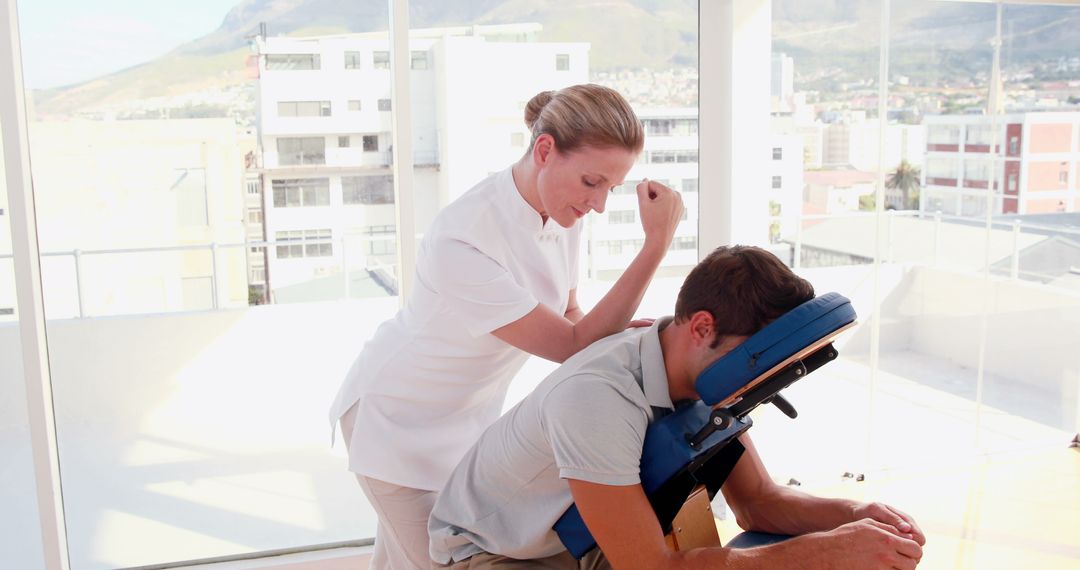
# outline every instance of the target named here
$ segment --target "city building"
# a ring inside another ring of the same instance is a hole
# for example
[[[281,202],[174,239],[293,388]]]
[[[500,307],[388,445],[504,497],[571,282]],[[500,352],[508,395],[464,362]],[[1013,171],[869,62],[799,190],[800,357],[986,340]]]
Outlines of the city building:
[[[882,158],[879,153],[880,139],[880,125],[876,118],[867,119],[863,111],[845,113],[844,120],[824,125],[822,135],[823,143],[822,166],[827,167],[849,166],[858,170],[871,171],[876,170]],[[905,160],[914,166],[921,166],[925,149],[925,138],[923,125],[886,124],[885,131],[884,167],[888,172]]]
[[[686,211],[676,230],[672,245],[659,270],[659,275],[683,275],[698,262],[698,229],[702,221],[698,217],[699,191],[698,108],[644,108],[635,110],[645,128],[646,135],[645,146],[637,162],[628,173],[625,184],[616,188],[607,201],[605,213],[586,217],[586,239],[589,253],[586,268],[588,277],[603,280],[616,279],[632,260],[644,242],[644,233],[639,219],[636,185],[645,178],[661,182],[682,193]],[[770,155],[769,170],[761,176],[758,189],[767,194],[773,220],[770,234],[778,242],[781,234],[794,231],[801,206],[803,190],[803,141],[801,136],[776,134],[770,136],[771,146],[762,150]]]
[[[995,170],[991,152],[994,136],[994,117],[973,115],[928,116],[923,120],[927,130],[925,166],[923,170],[923,191],[920,196],[920,210],[965,216],[984,216],[989,205],[992,214],[1031,214],[1080,211],[1080,194],[1077,177],[1080,166],[1080,112],[1029,112],[1003,115],[997,118],[998,135],[1004,142],[1004,152],[998,157],[999,165]],[[986,194],[992,179],[994,191],[991,198]]]
[[[789,112],[793,109],[794,83],[794,59],[783,52],[772,54],[770,80],[771,106],[773,112]]]
[[[641,225],[636,187],[645,178],[663,183],[682,193],[685,210],[683,219],[677,227],[671,247],[658,272],[662,275],[683,274],[697,263],[698,208],[698,113],[696,108],[635,109],[645,128],[645,146],[637,162],[626,176],[626,181],[608,197],[604,213],[586,216],[585,240],[588,244],[588,263],[583,265],[583,277],[604,280],[614,280],[626,269],[644,243],[644,232]]]
[[[230,118],[123,121],[57,121],[33,123],[30,131],[35,157],[32,167],[46,314],[51,319],[199,310],[247,306],[247,280],[245,274],[243,208],[243,159],[239,149],[236,125]],[[0,320],[14,320],[13,269],[5,200],[0,197],[0,274]]]
[[[860,197],[874,194],[877,177],[876,173],[850,169],[829,169],[805,172],[804,212],[808,214],[840,214],[860,210]]]
[[[384,32],[299,38],[279,37],[259,38],[258,120],[264,205],[263,222],[267,241],[273,244],[266,254],[266,268],[272,302],[395,294],[396,229],[391,128],[391,81],[388,37]],[[523,120],[525,105],[536,93],[588,81],[588,43],[544,43],[536,41],[539,24],[509,25],[413,30],[411,38],[410,70],[417,231],[422,234],[440,208],[492,172],[500,170],[519,159],[531,139]],[[491,70],[499,70],[500,81],[492,81]]]

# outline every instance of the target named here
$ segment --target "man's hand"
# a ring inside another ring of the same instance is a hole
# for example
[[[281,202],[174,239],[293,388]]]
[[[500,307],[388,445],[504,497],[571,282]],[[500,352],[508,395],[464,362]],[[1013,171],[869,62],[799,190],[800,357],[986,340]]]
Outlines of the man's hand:
[[[915,568],[922,556],[922,547],[913,540],[899,536],[893,526],[871,519],[863,519],[840,526],[831,531],[806,535],[789,541],[785,546],[792,548],[785,554],[796,555],[801,567],[827,569],[909,570]]]
[[[871,503],[860,503],[853,511],[854,520],[865,519],[871,519],[894,528],[899,536],[913,540],[921,546],[925,545],[926,540],[924,534],[911,516],[895,508],[885,504],[875,502]]]

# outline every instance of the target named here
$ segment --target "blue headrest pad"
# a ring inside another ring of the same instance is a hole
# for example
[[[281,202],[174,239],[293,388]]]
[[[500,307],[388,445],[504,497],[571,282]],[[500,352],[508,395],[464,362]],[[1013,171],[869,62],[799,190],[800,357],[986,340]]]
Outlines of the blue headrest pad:
[[[704,370],[695,381],[696,390],[706,404],[711,406],[722,401],[751,381],[785,360],[789,357],[843,326],[855,321],[856,314],[848,299],[834,292],[822,295],[804,303],[781,316]]]

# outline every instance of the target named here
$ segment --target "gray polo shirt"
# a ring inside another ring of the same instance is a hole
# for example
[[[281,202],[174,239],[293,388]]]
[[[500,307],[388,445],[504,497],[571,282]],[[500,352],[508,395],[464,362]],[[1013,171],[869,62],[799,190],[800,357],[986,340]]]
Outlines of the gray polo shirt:
[[[633,329],[602,339],[567,360],[528,396],[487,429],[459,463],[442,490],[429,520],[431,559],[443,564],[465,559],[482,551],[518,559],[536,559],[554,555],[566,550],[551,527],[573,502],[566,478],[622,487],[639,483],[643,442],[648,424],[659,414],[673,409],[658,333],[669,319],[660,319],[650,328]]]

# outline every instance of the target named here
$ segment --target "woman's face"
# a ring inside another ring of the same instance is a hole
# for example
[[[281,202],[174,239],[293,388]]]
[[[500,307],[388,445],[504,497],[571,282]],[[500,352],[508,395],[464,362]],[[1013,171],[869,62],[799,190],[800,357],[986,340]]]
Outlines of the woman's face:
[[[547,215],[562,227],[569,228],[590,211],[603,212],[608,194],[613,188],[622,184],[626,175],[636,160],[637,154],[630,150],[616,147],[582,147],[570,153],[563,153],[554,147],[553,141],[547,142],[538,139],[536,144],[545,146],[537,149],[540,163],[537,181],[538,194],[543,209],[541,213]]]

